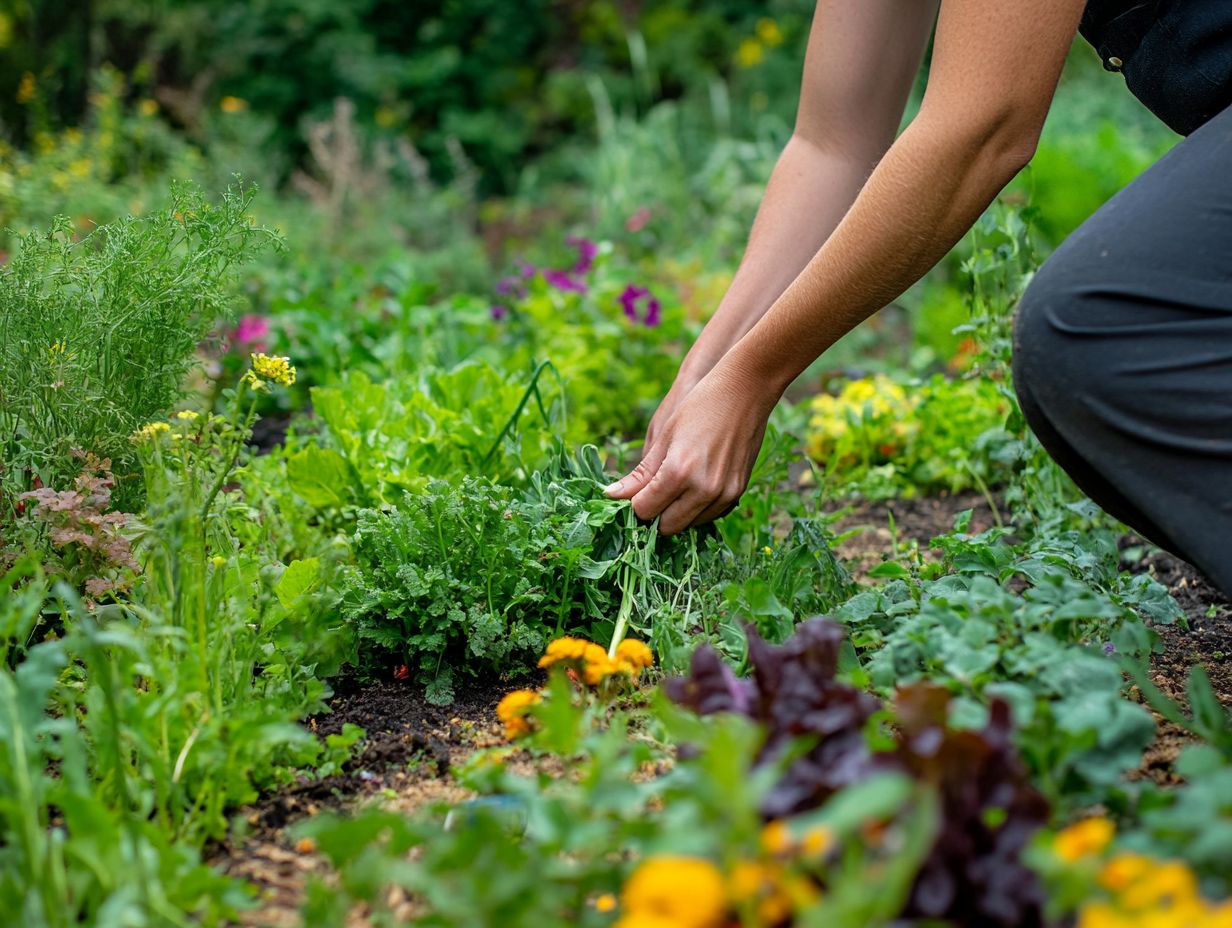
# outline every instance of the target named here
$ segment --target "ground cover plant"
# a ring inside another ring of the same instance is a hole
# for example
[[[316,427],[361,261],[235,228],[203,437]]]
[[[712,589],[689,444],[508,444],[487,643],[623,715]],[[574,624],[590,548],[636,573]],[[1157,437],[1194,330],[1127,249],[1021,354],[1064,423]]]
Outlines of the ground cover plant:
[[[100,1],[91,49],[115,67],[45,69],[37,62],[72,59],[79,24],[50,24],[28,11],[0,14],[0,46],[16,53],[0,166],[0,548],[0,910],[21,925],[393,924],[621,928],[1229,925],[1232,889],[1232,608],[1193,572],[1132,536],[1085,500],[1028,433],[1009,382],[1010,314],[1043,253],[1168,142],[1095,88],[1099,62],[1075,60],[1036,163],[924,283],[805,373],[775,414],[744,498],[715,526],[666,539],[601,489],[627,467],[677,363],[729,282],[768,171],[787,134],[807,13],[798,3],[572,5],[557,17],[496,9],[476,33],[464,8],[412,11],[283,0],[271,6],[186,3],[158,14]],[[286,43],[315,50],[317,67],[296,71]],[[1117,118],[1091,133],[1091,100]],[[191,75],[223,45],[227,62]]]

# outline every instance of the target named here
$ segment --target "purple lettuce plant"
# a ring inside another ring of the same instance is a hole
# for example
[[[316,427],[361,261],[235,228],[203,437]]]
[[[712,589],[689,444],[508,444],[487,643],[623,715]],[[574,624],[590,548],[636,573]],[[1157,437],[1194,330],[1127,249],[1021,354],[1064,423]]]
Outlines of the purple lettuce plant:
[[[1048,804],[1031,783],[1013,745],[1009,704],[993,700],[987,725],[979,731],[951,729],[948,725],[949,693],[940,687],[921,683],[901,689],[890,714],[895,735],[892,748],[873,750],[865,733],[874,714],[886,708],[880,700],[837,679],[843,628],[828,618],[815,618],[802,623],[784,645],[770,646],[749,627],[749,654],[752,677],[739,680],[711,647],[703,646],[694,652],[688,676],[666,681],[666,693],[674,701],[701,714],[736,712],[762,723],[767,736],[755,763],[773,763],[803,739],[808,748],[791,762],[764,799],[761,812],[770,820],[817,808],[838,791],[883,770],[904,773],[936,790],[943,815],[933,846],[918,873],[902,915],[907,919],[940,919],[957,926],[1040,926],[1043,922],[1043,894],[1035,874],[1022,863],[1022,851],[1036,830],[1048,820]]]

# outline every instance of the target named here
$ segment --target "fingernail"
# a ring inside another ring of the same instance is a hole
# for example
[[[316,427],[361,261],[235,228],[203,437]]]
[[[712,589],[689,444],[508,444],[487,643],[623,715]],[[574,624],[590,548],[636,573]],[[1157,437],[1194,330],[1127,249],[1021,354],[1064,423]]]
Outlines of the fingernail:
[[[604,493],[608,495],[619,492],[623,487],[623,480],[619,480],[609,485],[604,489]]]

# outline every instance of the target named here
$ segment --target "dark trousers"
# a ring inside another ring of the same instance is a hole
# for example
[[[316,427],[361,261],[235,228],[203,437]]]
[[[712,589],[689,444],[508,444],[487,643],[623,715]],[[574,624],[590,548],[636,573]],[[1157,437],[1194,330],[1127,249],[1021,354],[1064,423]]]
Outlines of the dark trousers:
[[[1039,270],[1018,307],[1015,328],[1014,381],[1026,419],[1047,450],[1095,502],[1146,537],[1194,564],[1226,594],[1232,597],[1232,111],[1230,107],[1203,125],[1092,216]]]

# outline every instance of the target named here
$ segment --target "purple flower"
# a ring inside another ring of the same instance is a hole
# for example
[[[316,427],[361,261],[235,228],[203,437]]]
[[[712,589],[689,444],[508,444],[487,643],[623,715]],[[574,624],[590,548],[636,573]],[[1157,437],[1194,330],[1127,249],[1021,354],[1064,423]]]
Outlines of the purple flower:
[[[661,321],[661,305],[659,299],[651,298],[647,301],[646,314],[644,320],[644,324],[649,327],[655,327],[659,325]]]
[[[1107,656],[1113,655],[1116,651],[1115,645],[1110,641],[1103,644],[1103,653]]]
[[[509,309],[507,306],[500,304],[493,304],[490,309],[491,318],[495,321],[500,321],[507,317],[509,313]]]
[[[640,322],[649,327],[658,326],[661,322],[661,303],[657,298],[653,297],[647,288],[631,284],[623,290],[618,299],[626,317],[631,322],[636,323]],[[638,302],[645,299],[645,316],[641,317],[638,310]]]
[[[537,269],[536,267],[528,262],[519,259],[516,263],[517,263],[520,275],[524,278],[530,278],[536,273]]]
[[[506,276],[497,281],[496,288],[497,293],[503,296],[508,296],[512,295],[516,298],[523,298],[527,295],[526,286],[520,278],[515,276]]]
[[[625,316],[632,322],[638,322],[637,301],[643,297],[647,296],[649,291],[644,288],[629,283],[622,292],[618,299],[622,306]]]
[[[578,258],[572,269],[573,274],[585,274],[591,269],[598,250],[597,245],[592,241],[583,237],[575,236],[570,236],[566,239],[566,243],[576,248],[578,252]]]
[[[569,272],[549,269],[542,271],[545,280],[551,287],[568,292],[586,293],[587,287],[585,283],[570,276]]]

